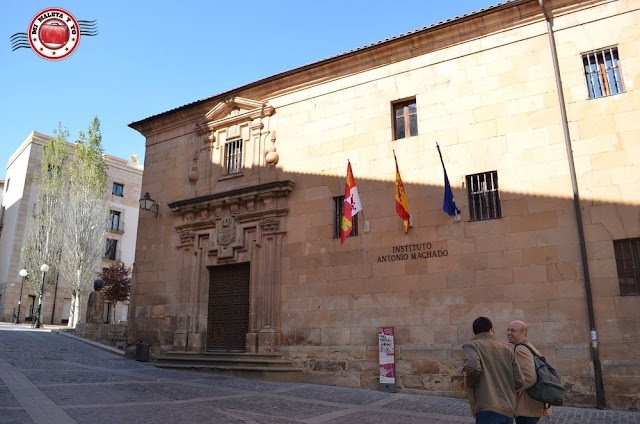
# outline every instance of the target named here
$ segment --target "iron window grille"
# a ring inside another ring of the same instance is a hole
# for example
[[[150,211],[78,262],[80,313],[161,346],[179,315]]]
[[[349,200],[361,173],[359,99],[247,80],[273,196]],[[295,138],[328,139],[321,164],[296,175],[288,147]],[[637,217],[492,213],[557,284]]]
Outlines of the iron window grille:
[[[497,171],[487,172],[466,176],[469,200],[470,220],[475,221],[501,218],[501,209],[498,185],[498,180]]]
[[[417,107],[415,98],[410,100],[393,104],[394,122],[394,139],[396,140],[419,135],[418,134]]]
[[[229,141],[225,143],[224,152],[224,165],[225,171],[227,175],[241,173],[242,169],[242,161],[243,139],[236,139],[238,140]]]
[[[120,196],[122,197],[123,195],[124,185],[119,183],[115,183],[114,181],[113,185],[112,192],[113,195]]]
[[[592,99],[617,94],[624,92],[624,87],[621,75],[617,48],[613,47],[609,47],[604,49],[584,54],[583,57],[583,62],[586,80],[590,98]]]
[[[614,247],[620,295],[625,296],[636,296],[640,295],[640,238],[630,238],[632,239],[614,240]]]
[[[334,197],[335,214],[334,215],[334,238],[340,238],[340,232],[343,213],[344,196]],[[349,237],[358,236],[358,214],[353,217],[353,227],[352,231],[349,235]]]

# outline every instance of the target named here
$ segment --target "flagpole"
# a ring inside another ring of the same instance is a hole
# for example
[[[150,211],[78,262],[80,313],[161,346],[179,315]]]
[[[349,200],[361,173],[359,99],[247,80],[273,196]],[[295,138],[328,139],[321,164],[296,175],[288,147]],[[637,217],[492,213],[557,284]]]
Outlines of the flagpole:
[[[436,144],[438,151],[441,161],[441,163],[443,167],[444,170],[444,164],[442,156],[441,151],[437,142],[436,143]]]
[[[359,211],[361,214],[364,222],[363,223],[365,226],[366,229],[366,219],[364,215],[364,210],[362,209]],[[350,160],[348,158],[348,165],[350,164]]]
[[[443,160],[442,156],[441,151],[437,142],[436,143],[437,148],[441,161],[441,162],[445,176],[445,186],[448,182],[448,179],[445,166]],[[455,212],[454,216],[454,220],[456,221],[460,221],[460,213],[459,215],[457,208],[457,204],[456,206],[454,202],[455,209],[456,208],[454,211]]]

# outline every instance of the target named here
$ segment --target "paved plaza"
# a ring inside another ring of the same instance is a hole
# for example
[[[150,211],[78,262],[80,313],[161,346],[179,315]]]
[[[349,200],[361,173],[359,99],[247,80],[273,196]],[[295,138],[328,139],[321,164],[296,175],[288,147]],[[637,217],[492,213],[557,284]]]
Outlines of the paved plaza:
[[[474,423],[466,400],[298,383],[277,383],[155,368],[152,364],[127,359],[114,352],[49,329],[33,330],[29,326],[0,323],[0,423],[29,424],[105,423],[166,424],[174,423],[259,424],[361,424]],[[562,407],[555,410],[551,423],[601,424],[640,424],[640,413]]]

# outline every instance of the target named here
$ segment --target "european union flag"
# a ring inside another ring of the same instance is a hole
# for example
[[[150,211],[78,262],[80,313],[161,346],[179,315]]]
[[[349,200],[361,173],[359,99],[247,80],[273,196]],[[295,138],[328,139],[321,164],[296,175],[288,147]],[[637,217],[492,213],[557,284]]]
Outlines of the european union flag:
[[[444,196],[443,209],[448,215],[453,216],[459,215],[461,211],[460,211],[455,202],[455,199],[452,191],[450,185],[446,170],[444,172],[445,185]]]
[[[458,217],[461,211],[456,205],[455,200],[450,184],[444,163],[442,157],[440,149],[438,143],[437,146],[443,168],[444,174],[444,192],[443,211],[447,213],[448,215]]]

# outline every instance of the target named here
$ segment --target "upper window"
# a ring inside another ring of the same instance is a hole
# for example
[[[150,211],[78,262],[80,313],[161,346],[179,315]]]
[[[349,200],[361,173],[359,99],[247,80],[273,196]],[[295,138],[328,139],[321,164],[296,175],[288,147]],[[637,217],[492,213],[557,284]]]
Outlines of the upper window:
[[[109,227],[108,227],[110,231],[122,232],[123,231],[122,227],[123,227],[121,220],[121,212],[112,210],[110,210],[109,219]]]
[[[225,171],[227,175],[232,174],[239,174],[242,170],[242,161],[243,139],[236,139],[238,140],[229,141],[225,143],[224,148],[224,165]]]
[[[344,201],[344,196],[334,197],[334,234],[334,238],[341,238],[340,232],[342,220]],[[358,214],[353,217],[353,228],[349,236],[350,237],[358,235]]]
[[[52,178],[55,176],[59,176],[61,173],[61,166],[56,166],[50,163],[47,165],[48,175],[51,179]]]
[[[620,295],[626,296],[633,295],[637,296],[640,295],[640,238],[631,238],[633,239],[614,240],[614,249],[616,261]]]
[[[5,192],[8,192],[9,189],[10,179],[9,177],[6,181],[5,188]]]
[[[469,200],[470,220],[474,221],[501,218],[501,210],[498,186],[498,180],[497,171],[488,172],[466,176],[467,185]]]
[[[114,182],[113,184],[112,193],[114,195],[119,196],[123,196],[124,185],[119,183]]]
[[[396,140],[410,137],[418,135],[417,108],[415,98],[410,100],[393,104],[394,122],[394,138]]]
[[[624,92],[624,88],[620,70],[620,65],[617,48],[613,47],[609,47],[601,50],[583,54],[583,62],[586,80],[590,99],[617,94]]]

